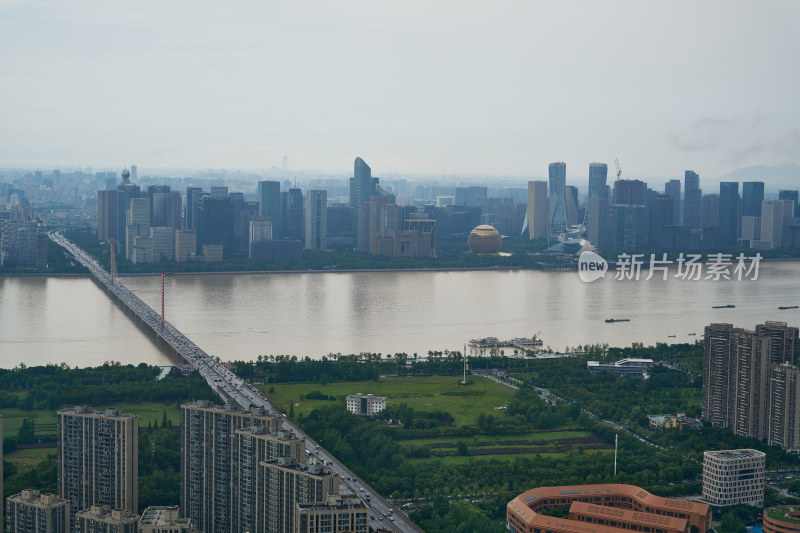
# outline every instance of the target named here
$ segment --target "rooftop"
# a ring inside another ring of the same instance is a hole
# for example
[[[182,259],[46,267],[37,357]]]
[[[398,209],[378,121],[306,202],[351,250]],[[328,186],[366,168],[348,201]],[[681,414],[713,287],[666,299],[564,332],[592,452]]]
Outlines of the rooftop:
[[[747,458],[766,458],[766,453],[753,449],[734,449],[732,450],[725,450],[707,451],[703,454],[706,456],[729,460]]]

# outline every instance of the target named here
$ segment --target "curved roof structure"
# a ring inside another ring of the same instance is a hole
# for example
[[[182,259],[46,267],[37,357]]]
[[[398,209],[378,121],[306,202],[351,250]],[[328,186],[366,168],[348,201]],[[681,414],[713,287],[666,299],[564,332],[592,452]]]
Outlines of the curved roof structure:
[[[689,530],[703,533],[711,526],[711,507],[703,503],[660,497],[633,485],[617,484],[541,487],[531,489],[519,495],[507,504],[507,521],[510,531],[521,533],[619,533],[632,530],[648,533],[666,533]],[[570,518],[565,519],[540,514],[547,508],[570,505]],[[616,510],[628,510],[621,513]]]

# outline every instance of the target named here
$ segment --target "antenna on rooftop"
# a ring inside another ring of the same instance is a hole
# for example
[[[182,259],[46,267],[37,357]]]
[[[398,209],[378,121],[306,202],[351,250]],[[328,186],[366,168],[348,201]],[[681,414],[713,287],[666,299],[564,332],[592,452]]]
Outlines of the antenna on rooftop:
[[[616,157],[615,162],[617,172],[616,176],[616,180],[618,180],[621,178],[622,170],[618,157],[617,159]]]

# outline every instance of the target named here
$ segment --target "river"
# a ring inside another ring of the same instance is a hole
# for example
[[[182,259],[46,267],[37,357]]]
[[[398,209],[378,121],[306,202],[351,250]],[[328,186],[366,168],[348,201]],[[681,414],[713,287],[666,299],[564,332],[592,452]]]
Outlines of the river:
[[[225,359],[257,359],[258,355],[285,354],[318,358],[329,353],[395,352],[424,355],[430,350],[461,350],[469,338],[493,336],[503,339],[540,333],[545,345],[558,350],[591,342],[625,347],[633,342],[689,342],[702,337],[704,326],[717,320],[749,328],[766,320],[782,320],[800,326],[800,309],[779,311],[778,306],[800,305],[800,262],[761,263],[758,280],[727,281],[667,279],[617,281],[611,274],[592,283],[583,283],[575,272],[507,271],[454,271],[189,275],[169,276],[166,281],[166,314],[168,319],[206,351]],[[169,356],[88,278],[0,277],[0,368],[64,362],[72,366],[92,366],[111,360],[127,363],[170,364]],[[121,277],[126,285],[155,309],[160,309],[160,277]],[[604,323],[610,318],[629,318],[630,322]],[[711,309],[725,303],[737,306],[730,309]]]

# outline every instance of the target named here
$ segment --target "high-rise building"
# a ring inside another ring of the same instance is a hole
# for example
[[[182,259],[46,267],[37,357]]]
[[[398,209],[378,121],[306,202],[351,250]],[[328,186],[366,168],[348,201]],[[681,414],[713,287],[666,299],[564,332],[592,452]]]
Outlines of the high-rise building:
[[[754,247],[767,249],[785,247],[790,245],[789,238],[789,228],[792,224],[794,217],[794,206],[792,201],[788,200],[766,200],[762,202],[762,214],[760,222],[760,239],[753,244]]]
[[[552,239],[558,239],[560,235],[568,231],[568,225],[566,207],[566,164],[563,162],[557,162],[549,164],[549,200],[548,223],[548,236]]]
[[[674,179],[666,182],[665,187],[665,194],[673,199],[673,220],[675,225],[680,225],[681,201],[681,184],[680,180]]]
[[[42,494],[36,490],[22,490],[22,492],[8,497],[6,501],[6,527],[4,531],[11,533],[68,533],[70,522],[70,501],[53,494]]]
[[[287,532],[294,532],[296,524],[296,506],[300,504],[306,504],[318,502],[324,502],[339,492],[339,474],[332,472],[321,464],[299,464],[288,456],[275,461],[261,462],[258,467],[264,469],[264,496],[270,509],[266,517],[266,531]]]
[[[707,228],[718,227],[720,223],[720,196],[716,194],[707,194],[702,196],[702,227]]]
[[[150,237],[152,244],[152,261],[156,262],[161,261],[172,261],[175,257],[175,246],[174,239],[176,230],[172,227],[150,227]]]
[[[75,520],[77,527],[75,531],[79,533],[138,533],[137,528],[138,515],[124,509],[113,509],[106,505],[92,505],[92,506],[77,513]]]
[[[665,226],[671,226],[675,224],[673,217],[673,198],[666,195],[658,195],[650,201],[649,218],[649,241],[651,249],[659,249],[661,241],[661,228]]]
[[[279,239],[283,237],[281,225],[282,214],[281,209],[281,200],[280,181],[258,181],[257,197],[259,204],[259,216],[263,218],[268,218],[273,221],[273,235],[275,239]]]
[[[702,191],[699,186],[699,175],[695,172],[691,170],[685,170],[684,189],[683,224],[693,229],[700,229],[702,225],[702,215],[701,211]]]
[[[612,246],[610,231],[610,209],[609,200],[605,197],[593,197],[588,199],[587,206],[587,238],[597,249],[603,249]]]
[[[207,401],[199,401],[181,406],[181,508],[185,517],[193,520],[199,530],[208,533],[227,533],[233,530],[233,484],[232,473],[234,441],[236,430],[261,425],[269,433],[277,432],[281,419],[268,415],[266,411],[254,409],[249,412],[242,412],[230,405],[223,407],[214,405]]]
[[[770,371],[770,393],[769,404],[771,408],[768,422],[767,435],[767,444],[776,445],[795,453],[800,452],[800,368],[793,364],[784,363],[771,366]]]
[[[184,262],[188,260],[190,256],[196,254],[197,246],[197,236],[195,230],[181,230],[179,229],[175,231],[174,243],[175,247],[174,257],[177,262]]]
[[[286,191],[281,193],[282,205],[282,221],[281,226],[283,233],[282,237],[287,237],[296,240],[302,240],[304,236],[303,224],[304,222],[304,199],[301,189],[297,188],[290,188]]]
[[[628,180],[622,179],[614,182],[613,195],[613,204],[617,205],[646,206],[646,184],[639,180]]]
[[[150,231],[150,202],[148,198],[144,197],[139,197],[135,198],[131,198],[126,227],[126,251],[127,259],[132,259],[134,242],[135,237],[140,236],[149,236]]]
[[[185,518],[180,516],[178,506],[150,506],[144,510],[138,522],[138,531],[133,533],[197,533],[197,528],[191,519]]]
[[[331,497],[323,503],[296,504],[296,517],[295,533],[316,533],[320,531],[327,531],[331,533],[369,533],[369,511],[361,499],[352,495],[345,496],[337,495]]]
[[[198,187],[187,187],[186,192],[186,201],[185,224],[186,229],[196,230],[196,214],[199,210],[200,199],[203,193],[202,188]]]
[[[783,415],[775,413],[779,406],[770,401],[773,397],[771,372],[775,366],[786,364],[794,365],[798,343],[798,328],[788,326],[783,322],[767,322],[756,327],[755,331],[735,328],[730,324],[711,324],[705,328],[703,386],[703,417],[711,422],[714,427],[729,428],[734,434],[760,439],[773,439],[777,442],[781,437],[770,433],[770,420]]]
[[[168,227],[174,229],[182,228],[181,221],[181,197],[178,191],[170,192],[154,192],[152,196],[151,217],[151,225],[157,227]]]
[[[72,522],[77,512],[93,505],[107,505],[114,509],[123,509],[133,513],[138,512],[138,420],[136,416],[121,413],[115,409],[108,409],[104,412],[96,412],[84,405],[57,411],[57,453],[59,494],[70,501]]]
[[[117,196],[119,191],[115,190],[98,190],[98,239],[101,241],[110,241],[110,239],[116,239],[118,234],[118,218],[117,213],[118,203]]]
[[[739,223],[740,219],[739,212],[739,182],[720,182],[719,210],[719,224],[723,246],[730,246],[735,244],[739,235]]]
[[[548,238],[548,218],[549,206],[547,186],[547,182],[543,181],[528,181],[527,219],[528,229],[530,239],[544,239]]]
[[[136,180],[138,180],[138,168],[134,163],[130,168],[130,175],[131,179]]]
[[[589,177],[588,198],[601,197],[605,197],[606,193],[607,174],[608,170],[607,164],[594,162],[589,165]]]
[[[645,206],[639,205],[616,204],[611,206],[611,240],[616,250],[632,252],[646,249],[648,245],[648,220]]]
[[[761,508],[764,504],[764,497],[766,454],[760,451],[752,449],[738,449],[736,450],[720,450],[704,452],[703,467],[703,499],[716,506],[729,506],[743,504]]]
[[[576,187],[572,186],[566,186],[566,206],[567,222],[569,227],[575,226],[579,223],[578,216],[578,210],[579,206],[578,197],[578,191]]]
[[[786,200],[794,202],[794,211],[793,216],[796,218],[800,218],[800,192],[796,190],[780,190],[778,198],[780,200]]]
[[[305,249],[321,249],[323,250],[327,248],[327,191],[323,190],[306,190],[306,196],[305,219]]]
[[[354,163],[354,176],[350,180],[350,207],[353,213],[352,226],[355,250],[369,252],[371,244],[371,237],[369,229],[369,206],[371,197],[387,195],[378,185],[378,179],[371,176],[371,168],[358,156]]]
[[[745,216],[760,217],[762,202],[764,199],[764,182],[743,182],[742,187],[741,216]]]
[[[206,196],[202,198],[196,222],[198,234],[198,246],[209,245],[221,245],[224,257],[230,256],[234,250],[239,248],[234,238],[233,209],[233,204],[230,198],[226,196]]]

